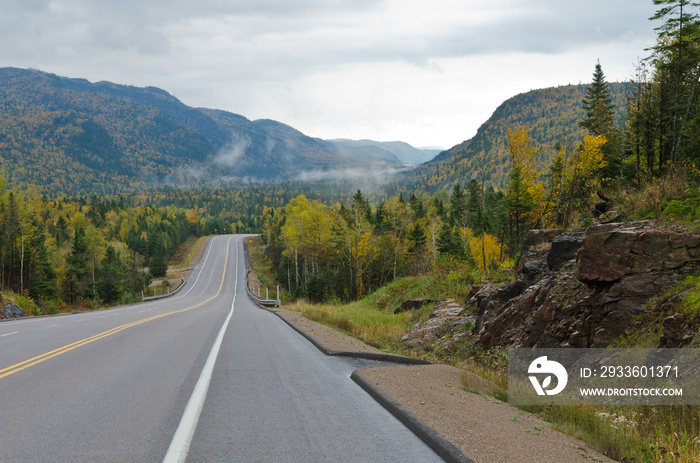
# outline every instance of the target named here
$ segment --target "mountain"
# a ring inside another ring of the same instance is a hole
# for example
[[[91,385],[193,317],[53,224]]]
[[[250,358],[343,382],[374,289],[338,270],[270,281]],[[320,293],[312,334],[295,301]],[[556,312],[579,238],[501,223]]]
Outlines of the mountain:
[[[97,193],[142,188],[155,183],[210,183],[221,180],[246,181],[270,181],[302,179],[309,176],[320,178],[327,172],[339,177],[347,169],[355,175],[363,171],[378,172],[400,168],[399,161],[371,155],[360,157],[341,153],[334,144],[307,136],[287,125],[269,120],[250,121],[243,116],[223,111],[189,107],[165,91],[154,87],[141,88],[105,82],[92,83],[84,79],[73,79],[33,70],[2,68],[0,72],[0,167],[11,183],[33,186],[43,191],[93,192]]]
[[[486,183],[502,189],[507,185],[511,164],[507,143],[507,131],[524,128],[528,131],[535,146],[542,149],[538,162],[544,172],[554,158],[556,144],[560,144],[571,153],[586,133],[578,124],[583,118],[584,112],[581,102],[585,95],[587,85],[569,85],[530,91],[508,99],[497,108],[493,114],[478,130],[474,137],[441,153],[431,160],[410,171],[404,173],[394,181],[401,188],[435,191],[449,188],[457,182],[465,184],[473,178],[481,179],[483,174]],[[616,122],[620,121],[625,114],[627,99],[632,93],[631,83],[608,83],[614,101]]]
[[[384,158],[388,160],[395,160],[405,165],[417,165],[429,161],[442,151],[441,149],[427,148],[416,148],[404,142],[380,142],[369,140],[332,139],[327,141],[334,144],[341,153],[354,156],[371,155]]]

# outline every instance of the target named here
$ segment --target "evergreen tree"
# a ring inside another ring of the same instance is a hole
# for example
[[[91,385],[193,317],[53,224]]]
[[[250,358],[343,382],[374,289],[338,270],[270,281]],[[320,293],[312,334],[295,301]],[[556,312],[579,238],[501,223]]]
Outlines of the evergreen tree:
[[[386,214],[384,208],[385,206],[383,202],[377,206],[374,216],[373,224],[374,226],[374,230],[378,233],[385,233],[391,229],[391,225],[386,219]]]
[[[360,216],[364,216],[364,219],[371,224],[374,222],[374,215],[371,207],[368,201],[364,197],[360,189],[359,188],[353,197],[352,208],[353,219],[352,217],[353,224],[361,221]]]
[[[514,166],[510,174],[510,180],[507,199],[509,216],[510,242],[510,250],[513,255],[519,250],[526,232],[530,225],[528,218],[529,214],[535,207],[530,193],[527,188],[526,184],[523,180],[520,166]]]
[[[167,260],[168,260],[167,250],[163,239],[161,235],[157,234],[155,239],[155,243],[149,266],[149,270],[152,276],[156,278],[160,278],[166,275],[168,268]]]
[[[48,252],[44,243],[43,225],[38,224],[35,233],[30,240],[30,244],[27,248],[30,255],[29,261],[29,281],[28,294],[35,300],[50,300],[54,299],[58,296],[57,279],[57,273],[49,263]]]
[[[436,246],[438,251],[441,255],[445,255],[459,259],[463,259],[465,256],[465,248],[460,235],[454,229],[448,225],[444,225],[441,230],[436,241]]]
[[[88,279],[90,272],[88,253],[85,229],[79,226],[75,231],[75,236],[73,242],[72,251],[67,260],[67,270],[66,277],[62,286],[64,298],[68,300],[72,305],[80,297],[84,297],[89,298],[92,293],[89,289],[88,284]]]
[[[460,227],[467,227],[467,198],[462,188],[459,183],[455,183],[450,201],[450,223],[455,226]]]
[[[439,217],[440,217],[443,222],[446,221],[446,210],[443,203],[442,199],[438,196],[433,197],[433,204]]]
[[[481,187],[479,183],[476,179],[471,179],[467,186],[468,200],[467,207],[468,217],[467,224],[476,234],[480,234],[483,232],[482,227],[482,208]]]
[[[585,128],[589,131],[591,135],[602,135],[606,136],[612,131],[613,125],[613,111],[616,106],[612,103],[612,99],[600,62],[597,62],[595,68],[593,76],[593,81],[587,89],[586,95],[582,101],[583,107],[586,113],[583,120],[579,123],[581,127]]]
[[[618,145],[618,137],[614,126],[613,113],[615,108],[601,65],[597,62],[594,70],[593,81],[587,89],[586,95],[582,101],[583,107],[586,112],[584,119],[578,124],[588,130],[590,135],[605,137],[606,141],[602,148],[606,166],[597,175],[603,179],[619,178],[622,165],[622,154]]]
[[[657,65],[657,87],[662,97],[658,100],[660,133],[659,162],[660,167],[673,166],[683,158],[697,159],[700,146],[700,72],[700,20],[697,14],[692,12],[692,7],[697,8],[700,4],[686,0],[654,0],[654,4],[661,7],[650,20],[664,20],[663,24],[655,29],[658,33],[657,45],[653,48],[655,61]]]
[[[427,240],[425,229],[421,226],[420,222],[415,222],[413,226],[409,231],[407,237],[410,243],[408,250],[408,254],[417,254],[424,250]]]
[[[60,215],[56,223],[55,230],[55,236],[57,244],[59,247],[64,243],[70,239],[68,228],[66,221],[63,215]]]
[[[424,206],[422,202],[413,193],[409,201],[409,206],[413,212],[413,216],[414,220],[420,219],[426,217],[426,211]]]
[[[98,269],[98,279],[99,293],[102,300],[108,304],[119,300],[123,292],[124,284],[124,266],[113,246],[107,246],[105,256],[102,260]]]

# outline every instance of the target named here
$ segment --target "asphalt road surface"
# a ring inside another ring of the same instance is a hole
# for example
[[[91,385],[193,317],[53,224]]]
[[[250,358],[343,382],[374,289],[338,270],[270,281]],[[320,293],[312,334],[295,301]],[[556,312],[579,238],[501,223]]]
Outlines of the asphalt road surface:
[[[179,294],[160,300],[86,313],[0,322],[0,462],[262,462],[433,462],[442,460],[349,378],[353,370],[375,365],[370,361],[325,356],[276,316],[254,305],[246,295],[242,236],[219,236],[210,241],[201,261]]]

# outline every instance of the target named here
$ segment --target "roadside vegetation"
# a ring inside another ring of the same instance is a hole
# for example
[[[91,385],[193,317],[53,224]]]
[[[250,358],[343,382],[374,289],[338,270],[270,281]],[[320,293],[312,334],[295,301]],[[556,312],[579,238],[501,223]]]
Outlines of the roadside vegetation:
[[[349,202],[327,205],[298,195],[279,213],[264,219],[262,241],[266,248],[268,275],[274,273],[288,294],[288,307],[383,349],[460,366],[494,382],[496,397],[507,401],[507,346],[485,352],[470,343],[446,351],[439,344],[420,352],[403,347],[399,340],[408,329],[429,317],[431,305],[411,314],[392,313],[406,299],[430,298],[463,300],[473,285],[485,279],[507,281],[529,228],[585,228],[594,220],[651,220],[697,232],[700,228],[700,80],[700,21],[697,4],[685,1],[655,0],[658,41],[638,67],[632,94],[625,108],[614,105],[599,62],[582,103],[586,115],[580,122],[582,137],[575,147],[558,145],[551,165],[540,171],[541,148],[535,145],[526,130],[513,126],[506,134],[511,167],[507,187],[499,192],[473,176],[463,185],[457,182],[451,192],[413,193],[409,199],[399,193],[372,205],[359,190]],[[625,462],[700,462],[700,406],[664,406],[656,407],[550,406],[524,408],[553,423],[554,427],[583,440],[612,458]],[[653,320],[637,320],[616,347],[655,347],[659,345],[661,314]],[[700,276],[694,276],[672,292],[674,296],[683,292],[679,311],[695,318],[700,310]],[[469,375],[465,374],[464,389],[473,390]]]
[[[472,286],[487,276],[472,264],[447,259],[436,262],[429,272],[421,275],[401,277],[356,301],[345,303],[338,300],[322,303],[312,303],[302,298],[294,299],[286,290],[283,297],[285,308],[297,311],[309,319],[320,322],[344,332],[385,351],[453,365],[465,370],[462,387],[467,391],[493,394],[498,400],[507,401],[508,380],[507,375],[508,361],[506,349],[495,349],[485,352],[473,345],[465,344],[456,349],[445,350],[438,344],[427,350],[409,349],[399,342],[401,337],[417,324],[426,321],[435,305],[427,304],[418,310],[393,314],[394,310],[407,300],[428,298],[464,300]],[[624,462],[672,462],[695,463],[700,461],[700,406],[545,406],[528,406],[522,408],[550,422],[555,429],[583,440],[594,448],[615,459]],[[694,195],[686,193],[698,187],[698,182],[690,180],[672,187],[663,181],[655,182],[636,194],[653,205],[656,197],[660,202],[651,208],[637,202],[637,210],[632,210],[632,218],[679,223],[692,228],[697,219],[682,221],[664,205],[694,204]],[[659,344],[661,318],[640,321],[638,330],[631,330],[618,347],[655,347]],[[700,311],[700,275],[687,280],[683,285],[671,291],[669,295],[685,292],[680,308],[685,315],[696,316]],[[272,260],[265,253],[264,237],[251,239],[250,247],[255,271],[263,274],[271,287],[275,284]],[[496,386],[490,392],[472,378],[474,373]],[[509,273],[505,270],[488,276],[493,280],[507,281]],[[675,194],[664,194],[662,201],[657,191],[669,192],[668,188],[674,188]]]

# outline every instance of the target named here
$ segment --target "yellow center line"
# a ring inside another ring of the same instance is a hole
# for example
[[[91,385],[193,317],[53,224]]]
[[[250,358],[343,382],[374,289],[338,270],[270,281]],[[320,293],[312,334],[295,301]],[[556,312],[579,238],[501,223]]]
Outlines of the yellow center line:
[[[209,302],[219,296],[222,290],[224,284],[229,254],[230,242],[232,238],[230,236],[227,242],[227,248],[224,269],[219,287],[217,293],[213,296],[195,305],[182,309],[157,315],[116,327],[107,331],[93,336],[67,345],[0,370],[0,379],[11,375],[35,365],[77,348],[107,337],[132,327],[167,316],[185,312],[199,307]]]

